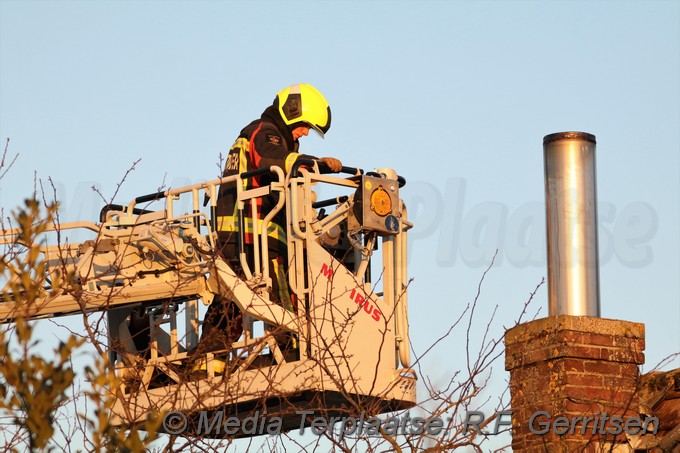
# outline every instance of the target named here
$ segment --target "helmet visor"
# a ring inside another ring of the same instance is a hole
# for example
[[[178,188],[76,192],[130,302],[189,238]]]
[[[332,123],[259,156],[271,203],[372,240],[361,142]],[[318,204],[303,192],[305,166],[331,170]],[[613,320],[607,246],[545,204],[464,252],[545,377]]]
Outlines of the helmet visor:
[[[327,107],[327,118],[325,124],[321,124],[308,122],[306,123],[314,130],[323,138],[329,129],[331,124],[331,112],[330,107]]]

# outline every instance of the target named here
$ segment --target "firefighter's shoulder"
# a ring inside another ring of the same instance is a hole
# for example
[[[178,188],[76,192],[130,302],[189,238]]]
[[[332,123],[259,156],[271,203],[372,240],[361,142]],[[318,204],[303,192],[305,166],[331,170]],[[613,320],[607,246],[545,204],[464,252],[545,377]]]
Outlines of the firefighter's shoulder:
[[[282,135],[274,125],[269,124],[265,122],[262,125],[255,138],[255,140],[261,144],[266,144],[270,146],[284,146],[285,144]]]

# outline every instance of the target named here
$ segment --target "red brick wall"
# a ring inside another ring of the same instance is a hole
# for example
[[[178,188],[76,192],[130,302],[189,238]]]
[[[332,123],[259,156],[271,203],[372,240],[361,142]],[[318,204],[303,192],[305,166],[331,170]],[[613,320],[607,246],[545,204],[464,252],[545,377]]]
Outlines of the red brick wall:
[[[570,421],[578,417],[599,417],[599,424],[603,422],[603,415],[629,417],[637,415],[636,386],[639,379],[638,365],[644,363],[644,325],[623,321],[595,318],[560,315],[541,319],[517,326],[506,332],[506,370],[510,371],[510,383],[513,432],[513,451],[544,452],[598,451],[604,442],[625,443],[625,435],[602,434],[598,432],[616,427],[606,420],[592,432],[594,423],[590,420],[584,434],[582,422],[575,425],[574,432],[559,435],[551,428],[547,434],[532,434],[530,427],[530,417],[538,411],[545,411],[553,417],[566,416]],[[540,416],[534,420],[534,429],[543,430],[545,425],[537,426],[536,422],[549,420]]]

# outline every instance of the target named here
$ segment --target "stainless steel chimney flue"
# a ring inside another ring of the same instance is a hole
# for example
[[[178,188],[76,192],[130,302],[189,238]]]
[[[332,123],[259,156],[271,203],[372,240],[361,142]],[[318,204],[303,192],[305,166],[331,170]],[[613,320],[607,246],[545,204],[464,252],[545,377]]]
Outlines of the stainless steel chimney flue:
[[[545,136],[543,141],[545,178],[548,279],[549,303],[549,316],[565,315],[600,317],[599,286],[599,272],[596,193],[595,136],[584,132],[561,132]]]

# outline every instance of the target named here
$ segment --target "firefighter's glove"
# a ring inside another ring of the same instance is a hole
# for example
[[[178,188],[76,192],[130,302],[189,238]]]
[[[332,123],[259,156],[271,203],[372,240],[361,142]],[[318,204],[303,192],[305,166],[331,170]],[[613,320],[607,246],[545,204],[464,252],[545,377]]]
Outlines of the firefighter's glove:
[[[320,162],[326,165],[331,171],[336,172],[340,172],[342,169],[342,165],[341,161],[335,158],[329,157],[324,157],[318,160]]]

